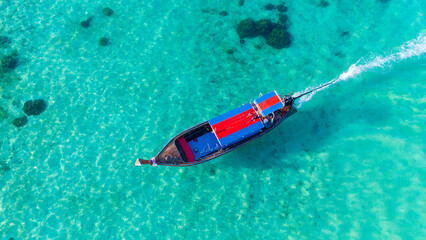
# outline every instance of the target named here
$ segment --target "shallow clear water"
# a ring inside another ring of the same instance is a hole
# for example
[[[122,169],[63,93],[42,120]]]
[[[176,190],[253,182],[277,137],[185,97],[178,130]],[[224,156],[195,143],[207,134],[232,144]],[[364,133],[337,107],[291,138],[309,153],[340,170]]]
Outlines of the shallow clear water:
[[[426,234],[426,160],[425,146],[426,68],[426,5],[423,0],[403,1],[390,0],[332,1],[324,8],[317,0],[297,1],[287,0],[290,33],[295,37],[289,49],[276,50],[267,45],[263,38],[248,39],[241,45],[234,27],[245,18],[278,20],[278,12],[263,9],[268,2],[259,0],[247,1],[240,7],[237,0],[229,1],[21,1],[0,1],[0,34],[12,40],[0,48],[1,57],[17,49],[20,63],[14,71],[1,73],[0,126],[0,239],[194,239],[423,239]],[[280,93],[301,92],[340,77],[345,79],[299,102],[299,112],[269,134],[242,148],[205,164],[187,168],[157,167],[134,168],[135,157],[148,158],[156,154],[167,141],[182,130],[236,107],[274,89]],[[24,115],[22,108],[25,101],[38,98],[46,99],[48,107],[41,115],[28,117],[28,123],[20,129],[11,124],[14,118]],[[101,11],[106,5],[115,11],[111,17],[104,16]],[[90,28],[84,29],[79,23],[93,16]],[[111,40],[107,47],[99,46],[99,39],[104,36]],[[409,44],[416,51],[404,51]],[[225,9],[229,16],[219,15]]]

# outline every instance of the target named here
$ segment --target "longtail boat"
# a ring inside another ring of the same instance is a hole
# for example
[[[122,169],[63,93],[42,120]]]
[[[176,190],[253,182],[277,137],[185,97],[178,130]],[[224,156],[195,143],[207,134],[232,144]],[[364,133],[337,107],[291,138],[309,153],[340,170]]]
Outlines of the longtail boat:
[[[293,105],[295,100],[305,94],[295,97],[291,94],[285,95],[282,99],[275,90],[266,94],[261,96],[253,101],[188,129],[179,134],[169,141],[158,154],[149,160],[137,159],[135,166],[140,166],[146,164],[154,166],[160,165],[169,166],[182,167],[196,165],[213,159],[240,147],[250,142],[267,133],[282,123],[282,121],[297,111]]]

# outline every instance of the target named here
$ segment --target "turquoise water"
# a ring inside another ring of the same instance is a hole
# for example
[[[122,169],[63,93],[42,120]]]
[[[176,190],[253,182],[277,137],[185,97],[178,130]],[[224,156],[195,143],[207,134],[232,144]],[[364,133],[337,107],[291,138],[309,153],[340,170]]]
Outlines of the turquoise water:
[[[245,18],[278,20],[278,10],[264,10],[267,0],[247,0],[241,7],[238,0],[226,1],[18,1],[2,0],[0,4],[0,35],[10,37],[10,42],[0,46],[1,57],[17,49],[19,62],[15,70],[0,73],[0,239],[331,239],[425,239],[426,233],[426,149],[426,97],[426,5],[423,0],[401,1],[392,0],[330,1],[328,7],[316,0],[285,0],[293,42],[289,48],[278,50],[266,45],[263,38],[246,39],[241,45],[234,27]],[[305,91],[330,81],[335,84],[298,101],[299,112],[269,134],[242,148],[205,164],[187,168],[155,167],[134,168],[136,157],[149,158],[156,154],[170,138],[185,129],[256,98],[260,94],[276,89],[281,94]],[[24,115],[22,108],[26,100],[43,98],[49,106],[41,115],[28,117],[28,123],[20,128],[13,126],[13,120]],[[115,12],[110,18],[102,14],[102,9],[107,6]],[[91,16],[93,20],[87,30],[79,23]],[[100,37],[107,37],[111,42],[106,47],[98,45]],[[227,11],[227,16],[219,15],[220,11]]]

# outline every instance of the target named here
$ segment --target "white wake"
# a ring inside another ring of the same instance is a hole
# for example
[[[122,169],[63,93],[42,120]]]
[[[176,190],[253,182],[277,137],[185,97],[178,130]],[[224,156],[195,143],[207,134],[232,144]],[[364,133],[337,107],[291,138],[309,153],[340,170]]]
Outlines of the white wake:
[[[417,38],[409,41],[405,43],[395,52],[387,56],[376,56],[369,60],[359,59],[355,64],[351,65],[347,71],[343,73],[338,77],[328,82],[319,85],[314,87],[309,87],[303,91],[297,92],[293,96],[297,96],[304,93],[316,88],[320,88],[311,93],[301,97],[298,103],[298,109],[305,103],[309,101],[316,93],[325,89],[341,81],[344,81],[356,77],[362,73],[378,68],[390,67],[394,63],[416,56],[420,56],[426,52],[426,34],[420,34]]]

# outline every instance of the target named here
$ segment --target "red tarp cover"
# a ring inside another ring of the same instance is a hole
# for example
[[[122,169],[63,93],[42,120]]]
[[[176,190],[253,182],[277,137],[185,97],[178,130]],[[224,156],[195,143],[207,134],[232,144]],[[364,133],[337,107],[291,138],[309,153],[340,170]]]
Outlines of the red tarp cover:
[[[226,113],[212,119],[209,122],[222,147],[225,147],[237,142],[241,141],[259,132],[263,128],[263,124],[261,120],[256,113],[252,106],[248,103],[236,109],[230,111]]]
[[[178,140],[183,149],[188,160],[188,162],[193,162],[195,161],[195,157],[191,149],[186,141],[183,137],[179,138]]]

